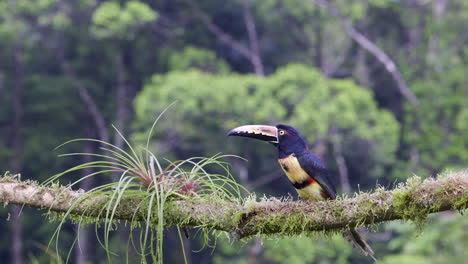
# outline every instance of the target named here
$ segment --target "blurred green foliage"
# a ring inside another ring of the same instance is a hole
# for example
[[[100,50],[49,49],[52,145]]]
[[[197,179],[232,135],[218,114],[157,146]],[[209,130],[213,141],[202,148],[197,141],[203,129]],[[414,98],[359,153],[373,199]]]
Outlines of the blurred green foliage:
[[[431,225],[422,232],[416,229],[409,223],[402,223],[392,222],[385,224],[387,232],[395,232],[397,237],[388,243],[388,247],[389,251],[398,252],[397,254],[390,254],[382,258],[383,263],[395,263],[392,261],[398,261],[403,264],[416,263],[463,263],[466,259],[466,245],[468,242],[466,231],[468,227],[468,220],[465,216],[447,212],[438,217],[430,217]]]
[[[241,242],[235,241],[229,241],[225,238],[221,238],[217,241],[217,245],[214,263],[249,263],[249,256],[257,263],[290,263],[295,264],[318,263],[334,263],[343,264],[348,263],[353,251],[351,245],[344,240],[340,235],[336,235],[327,238],[321,237],[315,237],[313,238],[305,236],[291,237],[276,237],[266,238],[262,240],[255,240],[249,241],[246,245]],[[366,261],[364,257],[352,258],[352,261]],[[256,256],[254,252],[248,252],[254,248],[262,252]]]
[[[170,71],[187,71],[193,69],[197,69],[203,72],[215,74],[225,74],[231,71],[230,70],[229,65],[223,60],[216,57],[216,54],[208,50],[199,48],[192,46],[188,46],[181,52],[177,51],[172,53],[169,58],[168,64]]]
[[[155,20],[158,16],[157,12],[152,9],[146,4],[139,1],[126,1],[124,8],[116,1],[105,1],[100,4],[94,12],[92,19],[94,24],[91,30],[97,37],[102,38],[112,37],[119,38],[132,38],[133,36],[135,27],[148,22]]]

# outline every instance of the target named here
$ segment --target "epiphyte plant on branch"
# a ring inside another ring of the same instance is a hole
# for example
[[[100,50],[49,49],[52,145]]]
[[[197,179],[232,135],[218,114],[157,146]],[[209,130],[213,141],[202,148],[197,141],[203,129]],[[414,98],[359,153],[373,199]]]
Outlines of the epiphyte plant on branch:
[[[74,201],[67,212],[60,216],[61,220],[50,242],[54,241],[57,246],[55,250],[59,252],[58,246],[60,232],[67,218],[71,218],[81,226],[86,224],[93,223],[104,222],[103,229],[103,241],[97,236],[100,243],[106,251],[108,260],[112,263],[112,256],[117,254],[111,251],[109,240],[111,231],[116,230],[119,219],[114,218],[119,207],[127,206],[132,213],[126,221],[130,223],[131,231],[127,247],[132,244],[140,255],[142,263],[146,263],[149,257],[152,263],[163,263],[163,233],[165,225],[165,207],[170,200],[200,199],[216,199],[238,203],[241,199],[241,193],[246,191],[241,185],[237,184],[230,172],[227,164],[223,159],[234,156],[217,154],[211,157],[193,157],[185,160],[171,161],[165,159],[161,162],[154,153],[149,150],[149,142],[156,124],[163,113],[155,120],[148,134],[146,145],[138,148],[133,146],[114,126],[115,131],[125,141],[128,151],[118,147],[110,143],[94,139],[77,139],[66,142],[61,145],[84,141],[89,141],[101,144],[100,150],[105,154],[89,153],[68,153],[60,156],[72,156],[89,155],[95,157],[96,161],[80,164],[50,178],[45,182],[46,186],[54,186],[66,174],[87,168],[95,171],[68,185],[69,188],[88,178],[103,174],[116,173],[120,174],[119,181],[96,187],[88,191],[78,199]],[[86,200],[94,199],[98,197],[107,197],[98,205],[89,207],[78,217],[73,210]],[[133,230],[141,227],[139,238],[139,248],[134,245]],[[223,171],[224,175],[210,172],[211,166],[216,166],[218,171]],[[206,227],[201,226],[202,233],[209,234],[212,230]],[[93,218],[88,216],[90,212],[97,212],[98,217]],[[136,204],[123,200],[135,198]],[[179,240],[183,243],[182,236],[178,225]],[[73,250],[69,250],[67,258],[67,263]],[[184,258],[187,264],[185,252],[183,252]],[[205,243],[208,236],[204,235]],[[127,248],[127,263],[129,257]],[[74,244],[78,241],[76,237]]]
[[[329,173],[321,159],[310,152],[307,144],[296,129],[287,125],[280,124],[276,126],[256,125],[245,125],[232,129],[227,136],[239,136],[252,138],[266,141],[274,145],[278,150],[279,155],[278,160],[282,169],[302,199],[312,201],[321,201],[336,198],[336,189],[329,177]],[[364,255],[369,256],[375,261],[377,261],[371,248],[355,229],[351,229],[342,234],[355,247],[360,249]]]

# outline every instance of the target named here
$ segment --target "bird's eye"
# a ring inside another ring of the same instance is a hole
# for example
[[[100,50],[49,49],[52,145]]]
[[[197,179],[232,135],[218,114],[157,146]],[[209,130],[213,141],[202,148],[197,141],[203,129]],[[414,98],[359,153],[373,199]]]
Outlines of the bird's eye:
[[[280,130],[279,133],[279,135],[284,135],[285,133],[285,131],[284,130]]]

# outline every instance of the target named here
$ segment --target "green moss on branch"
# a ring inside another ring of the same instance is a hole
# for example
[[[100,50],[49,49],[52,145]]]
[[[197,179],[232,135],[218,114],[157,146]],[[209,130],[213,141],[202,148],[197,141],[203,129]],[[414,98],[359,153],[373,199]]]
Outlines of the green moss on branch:
[[[197,227],[201,226],[233,233],[239,238],[252,236],[258,234],[270,234],[281,233],[289,235],[315,231],[335,231],[397,219],[411,220],[419,224],[424,222],[428,214],[448,210],[465,210],[468,206],[468,172],[447,173],[436,179],[431,178],[423,180],[417,177],[410,178],[405,184],[400,184],[393,190],[378,188],[373,193],[361,193],[352,198],[340,199],[324,202],[295,201],[272,198],[257,201],[252,197],[241,204],[216,197],[192,198],[181,200],[168,200],[165,205],[165,226],[177,225],[182,226]],[[87,197],[83,191],[74,191],[65,187],[44,187],[34,182],[20,180],[7,176],[0,179],[0,201],[6,204],[17,204],[64,213],[73,206],[75,201],[81,201],[71,210],[74,216],[86,216],[99,222],[104,218],[100,214],[109,197],[105,195],[100,195]],[[116,210],[114,220],[145,221],[147,210],[145,195],[123,196]],[[157,217],[151,220],[157,223]]]

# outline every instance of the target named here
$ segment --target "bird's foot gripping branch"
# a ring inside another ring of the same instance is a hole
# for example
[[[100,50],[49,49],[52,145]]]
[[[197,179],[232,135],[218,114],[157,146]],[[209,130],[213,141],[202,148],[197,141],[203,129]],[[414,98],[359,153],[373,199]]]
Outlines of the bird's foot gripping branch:
[[[316,231],[337,231],[396,219],[411,220],[419,224],[423,223],[428,214],[449,210],[457,210],[461,212],[468,207],[468,174],[465,170],[458,172],[447,172],[437,178],[422,179],[418,177],[409,178],[406,183],[398,185],[393,191],[379,188],[370,193],[360,193],[353,197],[320,202],[294,201],[271,198],[257,201],[251,197],[242,202],[209,195],[202,197],[180,197],[173,199],[167,199],[164,203],[164,227],[173,226],[201,227],[229,232],[241,238],[262,234],[267,235],[280,233],[290,235]],[[9,175],[5,175],[0,180],[0,201],[5,204],[21,205],[63,213],[71,217],[90,217],[96,221],[108,221],[101,209],[112,199],[111,194],[105,193],[90,196],[82,191],[74,191],[67,187],[54,186],[48,187],[29,181],[21,181]],[[154,227],[159,224],[158,213],[161,208],[155,205],[148,207],[141,206],[148,199],[144,196],[124,193],[113,210],[113,220],[139,221],[146,222],[148,213],[154,215],[149,224]]]

